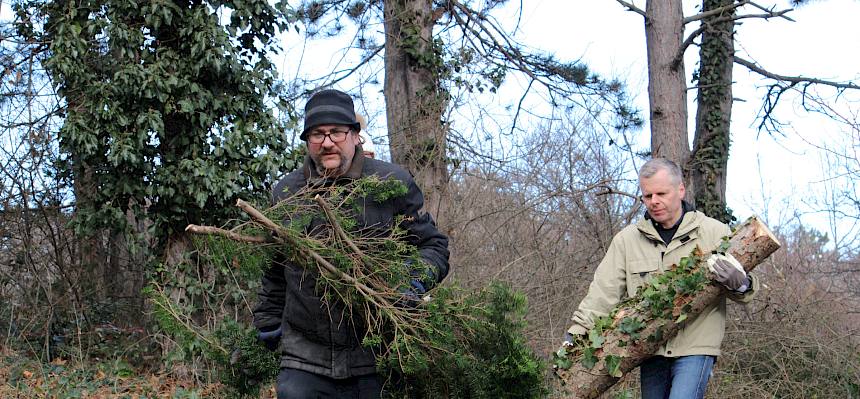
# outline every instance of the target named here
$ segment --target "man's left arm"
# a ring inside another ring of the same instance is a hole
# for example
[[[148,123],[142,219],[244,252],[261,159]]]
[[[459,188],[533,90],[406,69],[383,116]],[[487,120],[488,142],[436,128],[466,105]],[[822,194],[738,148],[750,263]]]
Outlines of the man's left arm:
[[[406,217],[401,226],[408,231],[407,239],[409,243],[417,247],[422,258],[430,267],[432,276],[422,276],[420,279],[427,289],[440,282],[448,275],[449,266],[448,238],[438,230],[434,221],[430,215],[423,211],[424,200],[423,194],[413,179],[409,178],[405,183],[408,189],[407,193],[399,202],[396,212]]]
[[[743,288],[747,288],[743,291],[734,291],[730,290],[727,296],[734,301],[740,303],[748,303],[752,301],[761,289],[761,284],[757,276],[751,273],[747,273],[747,287],[740,287]]]

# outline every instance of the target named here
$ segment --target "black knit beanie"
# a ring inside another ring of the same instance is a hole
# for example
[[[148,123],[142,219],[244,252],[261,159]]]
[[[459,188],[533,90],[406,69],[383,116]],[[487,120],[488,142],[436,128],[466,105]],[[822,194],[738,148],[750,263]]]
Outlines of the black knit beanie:
[[[307,102],[305,106],[305,111],[304,128],[300,138],[306,141],[309,130],[317,126],[328,124],[348,125],[353,128],[356,132],[360,131],[360,125],[356,118],[353,102],[350,96],[343,92],[332,89],[326,89],[315,93]]]

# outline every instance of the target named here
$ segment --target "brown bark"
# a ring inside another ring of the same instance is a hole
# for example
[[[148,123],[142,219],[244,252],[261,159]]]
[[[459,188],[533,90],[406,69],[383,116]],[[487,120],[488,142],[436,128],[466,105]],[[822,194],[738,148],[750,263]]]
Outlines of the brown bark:
[[[440,212],[448,182],[446,139],[447,127],[442,121],[442,114],[446,106],[446,97],[440,87],[438,76],[441,66],[441,59],[434,49],[432,31],[435,22],[431,0],[395,0],[384,2],[385,28],[385,93],[387,120],[393,162],[404,166],[415,178],[418,185],[424,193],[425,208],[441,225],[443,217]]]
[[[683,12],[680,0],[649,0],[646,5],[645,29],[649,79],[648,88],[650,113],[652,157],[665,157],[683,166],[689,158],[690,151],[688,142],[687,119],[687,103],[684,62],[674,62],[683,40]]]
[[[676,309],[689,304],[688,317],[680,322],[661,320],[646,320],[644,329],[639,332],[641,339],[631,340],[629,335],[614,329],[608,331],[604,336],[606,340],[601,350],[600,361],[591,369],[587,369],[579,362],[575,362],[569,370],[557,370],[556,374],[561,378],[566,390],[563,397],[572,398],[597,398],[620,379],[609,375],[605,367],[605,355],[621,356],[620,372],[624,374],[636,368],[703,311],[727,293],[726,289],[718,283],[712,283],[693,296],[676,298]],[[770,231],[757,218],[751,218],[737,229],[731,238],[728,253],[732,254],[744,267],[748,271],[753,269],[781,246]],[[628,305],[620,310],[616,319],[633,315],[639,312],[632,306]],[[661,329],[663,338],[654,340],[645,339]]]

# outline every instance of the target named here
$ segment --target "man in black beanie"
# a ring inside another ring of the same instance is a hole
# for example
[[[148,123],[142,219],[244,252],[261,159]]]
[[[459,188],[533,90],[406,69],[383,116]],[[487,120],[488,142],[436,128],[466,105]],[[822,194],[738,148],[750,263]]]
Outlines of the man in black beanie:
[[[376,372],[375,356],[372,349],[360,345],[366,331],[349,320],[342,303],[334,303],[327,307],[315,290],[315,275],[288,261],[280,260],[273,263],[263,277],[259,295],[259,303],[254,311],[254,324],[260,332],[259,337],[269,348],[280,350],[281,368],[277,383],[277,398],[377,398],[381,396],[382,384]],[[431,268],[430,274],[414,277],[404,294],[405,300],[414,301],[448,274],[448,238],[438,231],[432,218],[423,211],[423,195],[410,174],[399,166],[363,156],[359,134],[360,128],[350,96],[340,91],[328,89],[317,92],[306,102],[304,128],[300,137],[307,142],[308,153],[303,166],[278,182],[272,195],[275,203],[308,185],[340,185],[365,176],[376,175],[384,179],[398,179],[408,188],[407,195],[378,202],[368,197],[358,202],[366,204],[357,219],[358,228],[391,230],[398,219],[402,221],[400,226],[408,232],[407,241],[418,248],[423,259]],[[318,226],[309,226],[309,232]]]

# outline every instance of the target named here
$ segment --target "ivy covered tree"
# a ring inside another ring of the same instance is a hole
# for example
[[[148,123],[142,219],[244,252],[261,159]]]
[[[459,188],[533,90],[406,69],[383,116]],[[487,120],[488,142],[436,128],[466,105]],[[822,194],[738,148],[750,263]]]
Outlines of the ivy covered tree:
[[[27,35],[27,40],[44,43],[49,53],[44,63],[66,108],[59,137],[64,169],[73,176],[76,205],[75,226],[80,236],[90,236],[104,229],[127,235],[147,226],[146,234],[154,240],[153,253],[172,264],[184,251],[188,241],[183,229],[189,223],[220,223],[232,215],[236,198],[263,200],[269,190],[272,175],[289,169],[294,161],[284,141],[284,128],[273,113],[275,70],[269,58],[277,49],[270,44],[275,34],[285,27],[284,3],[270,4],[267,0],[225,1],[178,0],[170,1],[75,0],[71,1],[35,1],[15,4],[21,32]],[[82,249],[84,267],[98,267],[99,255],[85,245]],[[287,103],[277,102],[282,111],[292,115]],[[142,285],[143,275],[135,276]]]

